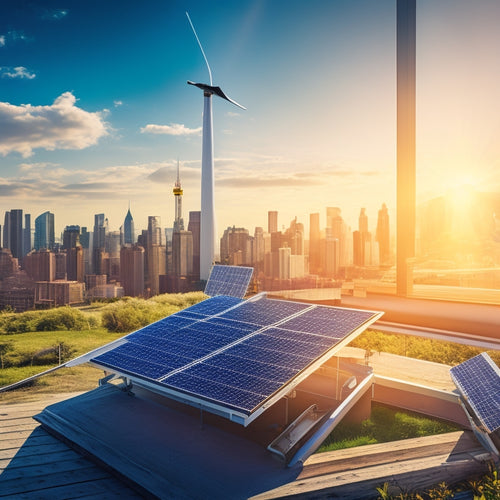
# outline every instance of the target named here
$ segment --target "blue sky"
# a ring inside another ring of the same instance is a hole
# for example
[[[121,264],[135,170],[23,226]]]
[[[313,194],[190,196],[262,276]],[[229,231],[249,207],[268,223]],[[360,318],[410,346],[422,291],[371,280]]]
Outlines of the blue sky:
[[[207,69],[184,13],[189,11],[212,68],[214,83],[247,108],[246,112],[214,98],[214,119],[217,213],[219,232],[228,226],[267,226],[267,210],[279,210],[279,225],[288,224],[294,216],[307,225],[309,213],[320,212],[324,226],[325,206],[340,206],[348,223],[355,227],[360,208],[366,206],[371,228],[375,226],[378,207],[386,202],[394,219],[395,194],[396,86],[395,59],[395,0],[296,0],[213,1],[208,9],[206,2],[155,0],[20,1],[6,0],[0,6],[0,211],[21,207],[34,217],[47,210],[54,212],[58,232],[68,224],[92,226],[94,213],[105,212],[112,230],[120,227],[130,202],[137,229],[146,227],[148,215],[160,215],[164,226],[171,226],[174,216],[173,188],[176,164],[180,159],[185,211],[199,210],[202,92],[186,84],[186,80],[208,82]],[[496,0],[417,0],[417,143],[418,193],[420,200],[466,184],[499,192],[500,72],[500,3]]]

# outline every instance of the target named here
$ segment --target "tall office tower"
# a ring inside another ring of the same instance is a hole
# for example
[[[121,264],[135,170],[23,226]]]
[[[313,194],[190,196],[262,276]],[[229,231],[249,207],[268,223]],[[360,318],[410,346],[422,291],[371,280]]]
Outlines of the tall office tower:
[[[103,274],[102,263],[102,253],[104,252],[105,244],[105,237],[107,229],[108,222],[104,214],[95,214],[94,219],[94,224],[92,248],[92,264],[93,274]]]
[[[148,216],[148,226],[147,233],[148,245],[161,245],[162,243],[161,227],[160,216]]]
[[[363,233],[368,233],[368,217],[366,213],[366,208],[361,208],[361,209],[358,221],[359,223],[359,231]]]
[[[201,215],[201,211],[190,211],[189,214],[188,231],[192,232],[193,250],[193,260],[192,273],[194,282],[200,280],[200,237]]]
[[[35,222],[34,249],[38,251],[38,250],[45,249],[51,250],[54,248],[55,242],[54,215],[48,211],[36,217]]]
[[[107,265],[104,273],[108,275],[109,281],[119,281],[120,269],[120,259],[121,235],[119,231],[109,231],[106,235],[105,250],[108,256]]]
[[[255,268],[255,272],[264,271],[264,262],[266,250],[266,237],[264,231],[262,227],[255,227],[253,240],[252,243],[252,259],[249,264]]]
[[[13,258],[11,253],[9,249],[5,248],[0,248],[0,280],[4,280],[3,279],[13,275],[17,269],[17,260]]]
[[[108,222],[104,214],[95,214],[94,219],[93,242],[93,249],[104,248],[105,246],[105,238]]]
[[[87,227],[81,227],[81,230],[79,240],[83,248],[88,249],[90,246],[90,233],[87,229]]]
[[[87,229],[87,227],[81,227],[81,230],[79,240],[83,250],[84,275],[92,273],[91,262],[90,236],[91,234]]]
[[[340,266],[340,243],[338,239],[333,237],[332,234],[331,228],[326,228],[326,235],[325,239],[321,240],[320,249],[321,268],[322,268],[324,276],[332,278],[338,277]]]
[[[220,242],[221,263],[233,265],[246,265],[250,264],[251,258],[251,240],[248,229],[242,228],[238,228],[234,227],[228,227],[224,232]]]
[[[24,258],[24,267],[29,277],[34,281],[55,281],[55,254],[49,250],[44,248],[38,251],[31,252]]]
[[[55,280],[67,280],[67,257],[66,253],[62,252],[55,252]]]
[[[63,248],[66,249],[77,247],[75,246],[80,243],[80,226],[76,225],[71,225],[65,227],[63,234]]]
[[[132,215],[130,209],[129,205],[128,211],[125,218],[123,226],[123,244],[134,244],[135,240],[135,234],[134,223]]]
[[[120,280],[126,296],[139,296],[144,294],[144,288],[145,284],[144,277],[144,257],[145,251],[143,247],[135,243],[133,246],[125,246],[121,248],[120,255]]]
[[[20,260],[23,256],[23,209],[14,209],[10,211],[10,249],[14,258],[18,258]]]
[[[145,268],[145,278],[146,286],[149,290],[150,295],[157,295],[159,292],[159,276],[165,274],[166,274],[166,247],[161,245],[162,239],[160,222],[160,218],[157,216],[148,216],[148,227],[145,237],[146,241]]]
[[[282,280],[286,280],[291,278],[291,247],[283,247],[279,249],[278,255],[279,257],[278,274],[278,278]]]
[[[268,232],[271,234],[278,231],[278,212],[276,211],[268,211]]]
[[[80,235],[80,227],[77,225],[71,225],[65,227],[63,234],[63,248],[66,249],[66,267],[67,279],[70,281],[76,281],[83,282],[84,278],[84,262],[83,249],[79,241]]]
[[[10,251],[10,212],[6,210],[4,217],[4,222],[3,243],[3,248],[9,249]]]
[[[339,250],[339,267],[346,267],[348,264],[348,257],[350,253],[347,248],[348,239],[347,236],[347,229],[344,221],[341,215],[341,209],[337,207],[327,207],[327,228],[331,228],[331,237],[338,240]]]
[[[25,223],[23,233],[23,256],[27,255],[32,249],[31,226],[31,215],[29,214],[25,214],[24,219],[25,219]]]
[[[390,231],[389,216],[387,207],[385,203],[384,203],[378,213],[378,218],[376,232],[376,240],[379,245],[379,257],[381,265],[386,265],[390,264]]]
[[[358,221],[358,225],[359,229],[353,233],[353,264],[356,266],[365,266],[369,264],[367,261],[367,257],[371,255],[371,236],[368,230],[368,219],[365,208],[361,208],[361,209]]]
[[[191,278],[193,266],[193,242],[192,233],[189,231],[180,230],[178,231],[174,231],[172,237],[172,260],[173,274],[175,278]]]
[[[0,224],[0,247],[1,249],[2,236],[1,238],[2,234],[2,227]]]
[[[311,274],[318,274],[320,270],[320,213],[314,213],[310,214],[309,251],[309,268]]]
[[[182,199],[183,191],[181,185],[180,179],[179,164],[179,160],[177,163],[177,178],[173,189],[173,193],[175,198],[175,217],[173,229],[175,234],[176,231],[184,231],[184,222],[182,216]]]
[[[291,255],[304,255],[304,227],[302,223],[297,223],[297,216],[293,221],[291,221],[290,226],[285,233],[284,238],[291,250]]]

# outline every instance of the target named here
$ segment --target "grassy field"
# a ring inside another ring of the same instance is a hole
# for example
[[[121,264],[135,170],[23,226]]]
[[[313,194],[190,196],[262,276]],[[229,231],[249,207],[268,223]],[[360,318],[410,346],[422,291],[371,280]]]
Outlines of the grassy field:
[[[121,333],[110,333],[103,328],[80,331],[30,332],[13,335],[0,335],[0,344],[8,342],[12,349],[4,355],[6,364],[17,364],[24,359],[25,361],[36,353],[49,349],[63,342],[70,350],[70,359],[83,354],[123,336]],[[87,366],[79,366],[71,368],[63,368],[53,373],[41,377],[25,388],[18,389],[0,394],[0,401],[4,401],[24,399],[29,395],[34,396],[41,393],[76,392],[88,390],[97,386],[98,380],[104,374],[100,370]],[[33,365],[21,366],[11,366],[0,370],[0,387],[6,386],[47,370],[57,365],[57,362],[46,364],[37,364],[38,360],[34,357]]]

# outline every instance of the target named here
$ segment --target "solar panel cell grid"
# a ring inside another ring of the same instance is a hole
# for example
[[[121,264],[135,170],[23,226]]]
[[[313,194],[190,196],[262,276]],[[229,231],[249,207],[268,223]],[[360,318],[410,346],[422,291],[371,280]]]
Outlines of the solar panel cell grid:
[[[191,376],[184,373],[177,373],[168,379],[168,386],[194,395],[197,395],[203,399],[209,399],[227,405],[232,408],[249,412],[259,404],[262,400],[262,396],[245,390],[234,388],[217,383]]]
[[[341,338],[357,328],[366,321],[373,317],[373,313],[362,311],[342,309],[327,308],[320,306],[305,312],[301,315],[293,318],[281,324],[279,327],[300,332],[312,333],[325,336],[332,338]]]
[[[264,326],[271,325],[301,311],[311,306],[292,302],[279,301],[264,298],[254,302],[246,302],[237,308],[230,310],[221,316],[226,319],[231,319],[247,323],[252,323]]]
[[[187,375],[198,377],[202,380],[224,385],[234,388],[240,389],[262,395],[267,396],[278,390],[282,385],[278,382],[258,377],[254,375],[237,373],[233,371],[212,366],[204,363],[193,366],[183,372]],[[165,381],[168,383],[168,379]]]
[[[213,267],[205,288],[205,293],[212,297],[220,295],[231,296],[241,298],[245,296],[254,268],[230,266],[217,265]]]
[[[455,367],[451,368],[450,373],[455,383],[485,427],[490,433],[500,428],[500,370],[493,362],[485,352],[474,357]]]
[[[204,363],[208,365],[233,371],[237,373],[254,375],[267,378],[271,380],[277,381],[283,384],[294,376],[299,371],[289,366],[284,367],[280,366],[271,365],[262,361],[248,359],[228,354],[224,352],[207,359]]]
[[[216,296],[205,300],[198,303],[194,305],[189,308],[189,312],[193,313],[201,314],[205,314],[211,316],[219,313],[225,311],[225,310],[238,304],[243,301],[238,298],[226,296]]]
[[[268,364],[285,367],[292,366],[302,368],[308,364],[309,359],[300,355],[279,351],[281,352],[275,352],[265,349],[258,348],[248,344],[248,341],[244,341],[225,351],[229,355],[237,356],[249,360],[264,360]]]

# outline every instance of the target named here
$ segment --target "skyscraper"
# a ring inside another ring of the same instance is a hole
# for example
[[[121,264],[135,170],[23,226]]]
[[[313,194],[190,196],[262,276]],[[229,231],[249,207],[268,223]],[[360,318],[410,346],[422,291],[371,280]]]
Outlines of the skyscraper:
[[[276,211],[268,211],[268,232],[271,234],[278,231],[278,212]]]
[[[102,261],[105,245],[105,237],[107,229],[108,222],[104,214],[95,214],[94,219],[94,223],[92,251],[92,266],[94,274],[104,274],[103,270]]]
[[[80,227],[77,225],[66,226],[66,227],[63,233],[63,247],[66,251],[66,267],[67,279],[71,281],[76,281],[83,282],[84,278],[84,264],[83,249],[79,241],[80,233]]]
[[[310,231],[309,236],[309,268],[311,274],[315,274],[319,273],[320,267],[320,213],[314,213],[310,215],[310,222],[309,226]]]
[[[55,242],[54,216],[51,212],[47,211],[36,217],[35,222],[35,228],[34,247],[36,251],[43,249],[53,250]]]
[[[126,244],[134,244],[135,240],[135,236],[134,223],[132,215],[130,209],[129,205],[128,211],[125,218],[123,226],[123,234],[124,232],[123,243]]]
[[[144,294],[144,256],[145,252],[142,246],[136,244],[132,246],[122,246],[120,253],[120,280],[126,296],[139,296]]]
[[[14,209],[10,211],[10,249],[14,258],[18,258],[20,260],[23,256],[23,209]]]
[[[25,223],[23,233],[23,256],[27,255],[32,249],[31,226],[31,215],[29,214],[25,214],[24,219],[25,219]]]
[[[149,288],[150,295],[157,295],[159,292],[159,276],[165,274],[166,274],[166,247],[162,245],[162,234],[160,223],[160,218],[157,216],[148,216],[148,228],[146,233],[145,276],[146,287]]]
[[[201,211],[190,211],[189,214],[188,231],[190,231],[192,235],[193,245],[193,265],[192,270],[193,276],[193,280],[198,281],[200,278],[200,235],[201,215]]]
[[[384,203],[378,213],[378,218],[376,232],[376,239],[379,244],[380,264],[385,265],[390,264],[390,231],[389,216],[387,207],[385,203]]]
[[[10,251],[10,212],[6,210],[4,217],[4,221],[3,242],[3,248],[9,249]]]

